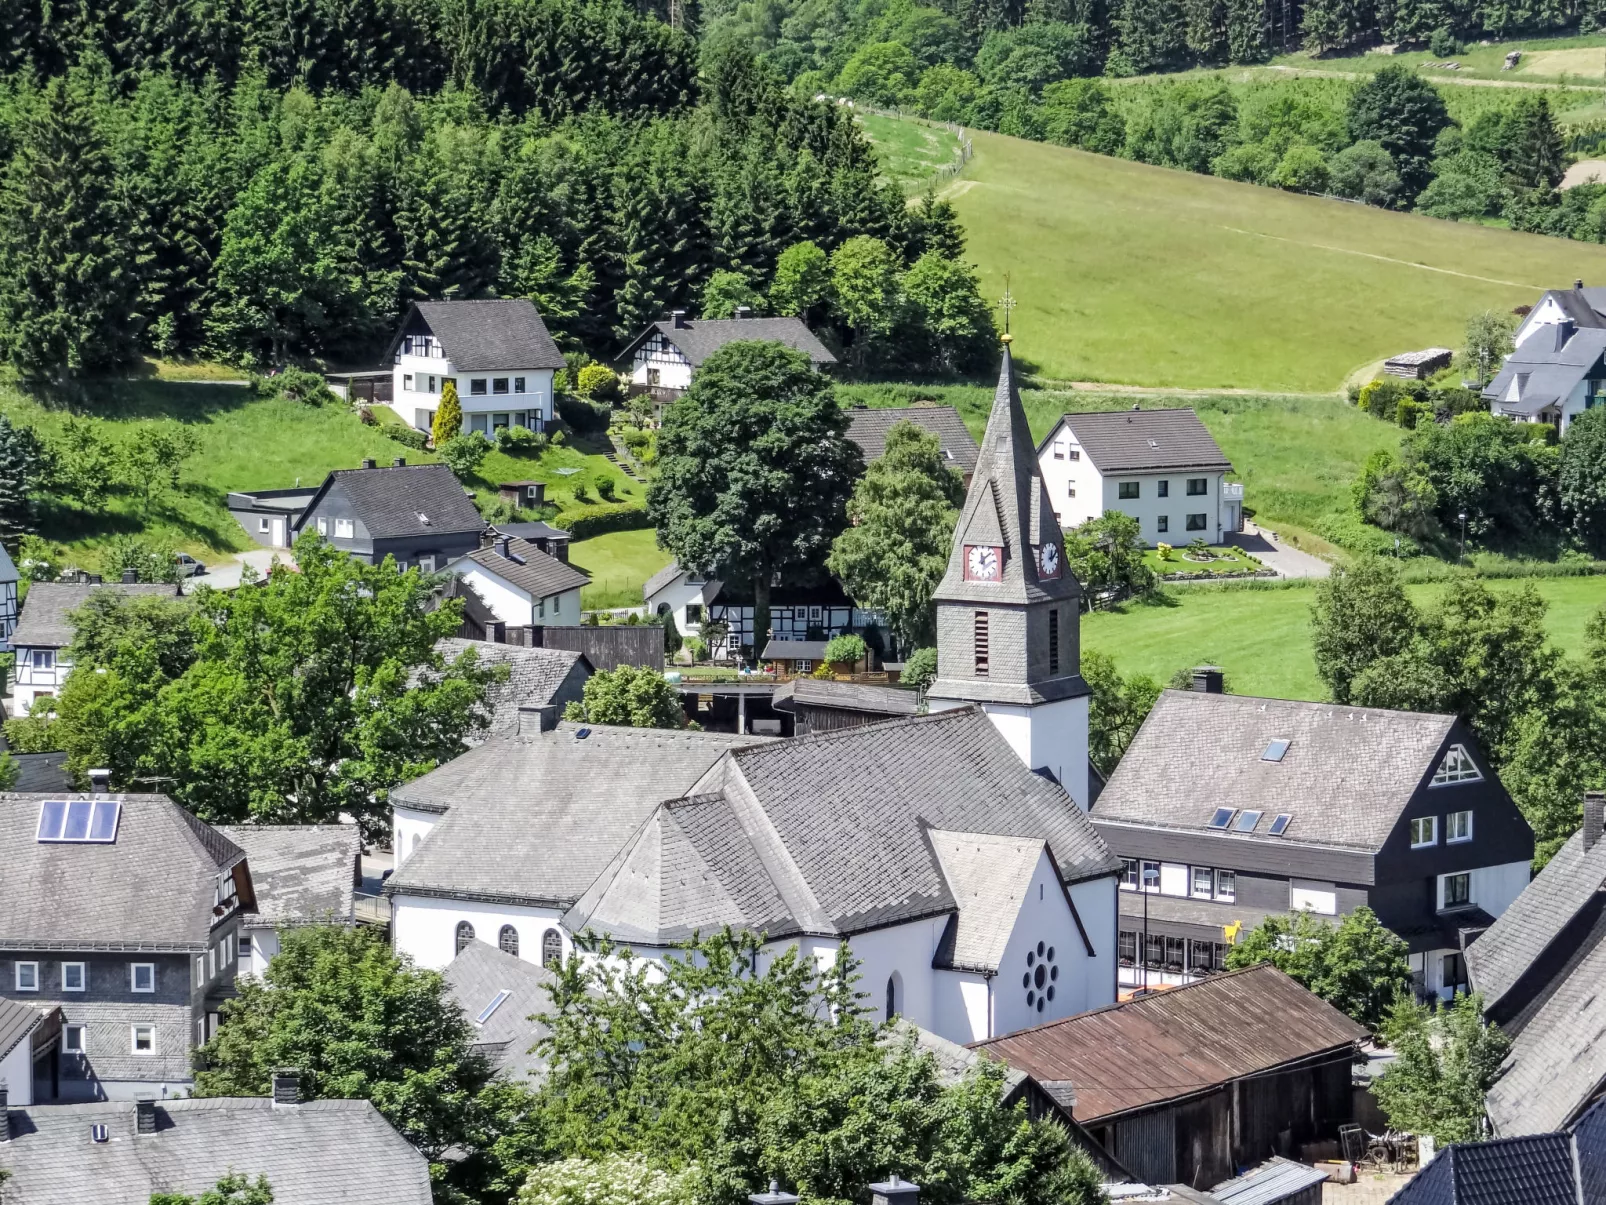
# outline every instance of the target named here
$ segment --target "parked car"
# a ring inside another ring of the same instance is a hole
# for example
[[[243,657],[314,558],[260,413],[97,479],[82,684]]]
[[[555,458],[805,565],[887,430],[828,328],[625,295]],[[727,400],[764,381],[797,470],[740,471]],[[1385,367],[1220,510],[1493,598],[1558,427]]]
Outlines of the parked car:
[[[188,554],[180,552],[175,557],[179,567],[180,577],[188,577],[201,576],[207,574],[208,570],[204,564]]]

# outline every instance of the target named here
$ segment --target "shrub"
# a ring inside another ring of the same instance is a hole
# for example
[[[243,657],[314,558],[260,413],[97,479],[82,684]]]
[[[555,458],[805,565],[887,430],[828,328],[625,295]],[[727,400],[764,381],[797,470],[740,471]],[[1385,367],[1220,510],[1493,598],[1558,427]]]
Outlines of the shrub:
[[[936,678],[938,665],[937,650],[933,648],[922,648],[914,651],[907,659],[899,681],[925,691]]]
[[[374,426],[379,423],[371,408],[367,406],[363,406],[359,409],[358,416],[361,423],[366,426]]]
[[[607,366],[594,362],[580,369],[576,377],[575,393],[580,398],[591,401],[611,404],[622,397],[618,375]]]
[[[552,447],[562,447],[566,441],[566,435],[564,431],[560,429],[551,433],[549,437],[549,442]]]
[[[824,660],[828,663],[849,663],[856,664],[865,658],[868,648],[862,637],[854,634],[843,634],[832,638],[826,645]]]
[[[693,662],[707,661],[709,654],[709,646],[701,637],[691,637],[686,640],[684,646],[689,652]]]
[[[1453,33],[1449,28],[1440,27],[1432,32],[1429,41],[1429,53],[1439,59],[1446,59],[1459,53],[1459,46]]]
[[[654,1168],[639,1156],[610,1154],[595,1160],[574,1158],[538,1165],[531,1171],[517,1198],[517,1205],[671,1205],[691,1199],[696,1169],[689,1169],[673,1174]]]
[[[611,408],[606,405],[600,405],[579,397],[567,395],[559,395],[556,400],[556,406],[560,420],[577,433],[599,433],[605,431],[610,420]],[[552,442],[557,445],[560,432],[553,435]]]
[[[547,444],[546,436],[522,426],[512,426],[499,430],[496,434],[496,446],[506,454],[514,456],[537,456],[544,450]]]
[[[174,583],[180,578],[174,549],[169,544],[118,535],[109,541],[101,555],[102,572],[107,581],[119,581],[126,571],[133,571],[140,582]]]
[[[1169,561],[1173,559],[1174,553],[1174,549],[1171,544],[1160,542],[1157,546],[1158,559],[1165,561]]]
[[[577,541],[612,532],[650,528],[652,524],[643,505],[633,503],[614,503],[572,508],[559,514],[556,521],[557,525],[569,531],[573,539]]]
[[[1396,407],[1395,421],[1401,427],[1408,430],[1415,429],[1420,418],[1428,409],[1425,405],[1409,398],[1402,398],[1397,402]]]
[[[422,450],[426,448],[429,440],[428,433],[415,428],[399,424],[385,424],[383,430],[384,434],[389,438],[415,450]]]
[[[433,440],[438,450],[461,433],[463,418],[455,382],[448,377],[442,387],[438,407],[432,423],[431,431]]]
[[[492,448],[490,441],[482,432],[472,431],[449,439],[437,448],[442,459],[459,478],[473,475]]]
[[[604,501],[615,502],[615,483],[611,477],[601,477],[596,482],[596,488],[599,495]]]
[[[327,402],[338,400],[328,387],[324,377],[317,373],[291,365],[275,375],[262,377],[254,376],[250,380],[254,392],[263,397],[276,397],[311,405],[321,405]]]

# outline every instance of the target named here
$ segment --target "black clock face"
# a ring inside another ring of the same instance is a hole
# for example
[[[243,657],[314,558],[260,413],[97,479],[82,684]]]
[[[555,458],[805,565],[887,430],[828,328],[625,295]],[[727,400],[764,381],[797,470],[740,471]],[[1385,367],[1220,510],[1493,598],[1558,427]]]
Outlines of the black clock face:
[[[971,580],[988,581],[995,581],[999,579],[1001,567],[1001,557],[997,548],[988,546],[968,546],[966,558],[966,577]]]
[[[1041,546],[1038,551],[1038,567],[1041,576],[1047,578],[1055,578],[1059,576],[1061,565],[1060,551],[1057,545],[1051,543]]]

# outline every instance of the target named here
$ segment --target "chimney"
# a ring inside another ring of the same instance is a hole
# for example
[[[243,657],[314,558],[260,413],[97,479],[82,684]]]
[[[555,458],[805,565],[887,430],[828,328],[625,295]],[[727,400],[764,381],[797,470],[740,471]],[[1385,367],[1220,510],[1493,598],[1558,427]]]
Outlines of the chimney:
[[[497,541],[497,553],[504,559],[511,559],[510,542],[510,538],[506,536],[501,536]]]
[[[134,584],[138,582],[139,578],[137,569],[131,568],[122,569],[120,581],[124,584]]]
[[[364,458],[361,462],[361,468],[366,469],[372,469],[376,467],[376,460],[372,458]]]
[[[0,1083],[0,1143],[8,1142],[11,1136],[8,1106],[8,1088]]]
[[[1192,690],[1197,693],[1214,694],[1224,694],[1224,682],[1223,671],[1217,666],[1201,666],[1194,669],[1192,676]]]
[[[891,1174],[885,1183],[872,1183],[868,1187],[872,1195],[872,1205],[918,1205],[919,1185],[901,1180],[897,1174]]]
[[[748,319],[751,315],[751,309],[747,306],[743,305],[735,308],[733,316],[737,319]]]
[[[87,773],[92,793],[99,795],[110,793],[110,772],[109,768],[90,769]]]
[[[1584,287],[1583,279],[1579,278],[1575,280],[1575,290],[1581,291]]]
[[[684,329],[686,325],[686,311],[682,310],[674,310],[671,315],[671,321],[674,329]]]
[[[1601,837],[1606,820],[1606,792],[1592,791],[1585,793],[1583,803],[1583,846],[1586,851],[1591,850]]]
[[[796,1205],[800,1198],[795,1194],[786,1193],[779,1190],[778,1181],[771,1179],[767,1193],[750,1194],[748,1198],[751,1205]]]
[[[398,456],[393,459],[392,467],[406,467],[406,461],[405,457]]]
[[[157,1131],[156,1099],[149,1097],[141,1097],[135,1101],[136,1129],[136,1135],[154,1135]]]
[[[271,1100],[274,1108],[294,1106],[300,1104],[299,1077],[299,1070],[291,1068],[276,1069],[272,1074]]]

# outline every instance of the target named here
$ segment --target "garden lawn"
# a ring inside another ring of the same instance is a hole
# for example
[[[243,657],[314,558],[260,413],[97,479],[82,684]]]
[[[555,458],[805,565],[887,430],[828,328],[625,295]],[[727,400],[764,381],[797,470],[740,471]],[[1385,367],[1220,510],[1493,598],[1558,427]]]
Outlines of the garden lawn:
[[[881,161],[882,176],[911,196],[923,192],[939,169],[957,161],[961,153],[959,139],[945,126],[912,119],[899,119],[861,112],[855,118],[875,146]]]
[[[670,563],[672,555],[656,546],[654,529],[643,529],[609,533],[573,543],[570,549],[570,564],[591,575],[593,583],[582,589],[582,605],[586,610],[643,605],[642,587],[650,576]]]
[[[1310,639],[1310,609],[1316,593],[1309,583],[1249,588],[1186,585],[1169,589],[1153,602],[1132,602],[1118,610],[1082,616],[1082,647],[1108,653],[1123,673],[1142,672],[1164,682],[1179,669],[1207,663],[1224,667],[1233,693],[1279,698],[1323,699],[1326,691],[1316,673]],[[1572,655],[1582,644],[1585,623],[1606,598],[1606,577],[1528,578],[1551,605],[1546,624],[1552,643]],[[1417,605],[1428,605],[1443,588],[1441,584],[1420,584],[1407,587]],[[1524,579],[1490,581],[1491,590],[1515,589]]]
[[[1265,568],[1258,560],[1242,549],[1232,546],[1211,546],[1209,550],[1216,558],[1205,562],[1192,560],[1188,557],[1189,545],[1179,536],[1179,543],[1172,545],[1168,559],[1162,559],[1158,548],[1147,550],[1143,557],[1144,564],[1157,575],[1178,574],[1191,574],[1203,577],[1252,573]]]
[[[1606,276],[1606,248],[1311,197],[976,131],[975,158],[947,190],[968,235],[968,256],[980,269],[984,298],[998,299],[1010,279],[1016,354],[1050,377],[1068,380],[1281,392],[1335,391],[1353,370],[1401,351],[1459,343],[1466,318],[1475,311],[1534,303],[1543,288]]]
[[[334,468],[355,468],[367,457],[385,464],[398,455],[420,463],[438,458],[388,439],[380,426],[364,426],[353,410],[342,404],[313,407],[276,399],[261,399],[239,385],[149,379],[92,383],[86,386],[80,411],[115,440],[125,439],[140,422],[167,418],[192,427],[200,441],[200,451],[185,464],[178,489],[157,495],[147,509],[135,495],[114,494],[94,513],[72,506],[47,506],[39,517],[42,536],[67,545],[88,568],[98,567],[97,550],[112,536],[131,535],[171,542],[177,548],[204,558],[256,546],[226,509],[227,492],[318,483]],[[537,461],[490,453],[477,475],[466,482],[483,502],[492,498],[496,481],[526,478],[550,482],[549,494],[560,507],[570,504],[576,481],[587,481],[591,501],[597,501],[596,481],[613,479],[619,501],[642,501],[646,487],[630,481],[600,455],[600,449],[584,444],[550,450]],[[58,436],[68,411],[44,405],[9,386],[0,386],[0,412],[50,438]],[[554,471],[566,466],[582,470],[567,478]]]

